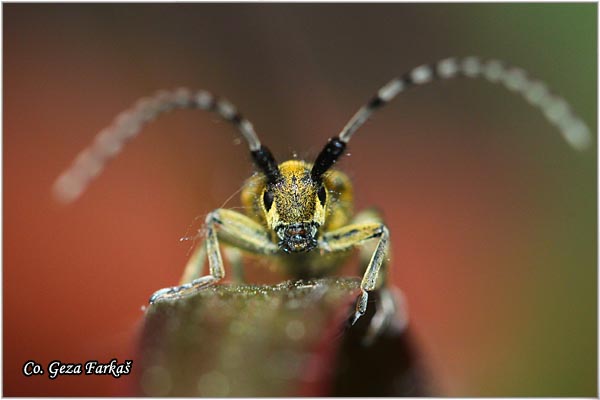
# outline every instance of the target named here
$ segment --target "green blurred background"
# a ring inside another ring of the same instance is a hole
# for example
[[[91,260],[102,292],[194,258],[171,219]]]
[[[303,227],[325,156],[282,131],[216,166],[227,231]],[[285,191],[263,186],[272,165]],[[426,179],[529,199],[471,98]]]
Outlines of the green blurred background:
[[[53,180],[113,117],[140,97],[162,88],[203,88],[228,97],[253,122],[262,139],[281,161],[295,153],[310,159],[380,85],[415,66],[449,56],[472,54],[506,60],[531,72],[564,96],[596,132],[597,45],[595,4],[175,4],[127,5],[4,4],[4,343],[4,395],[126,395],[128,377],[115,382],[109,377],[24,378],[21,369],[26,360],[78,362],[131,357],[142,307],[153,290],[177,283],[191,244],[177,239],[193,234],[207,212],[222,205],[252,171],[248,156],[229,126],[197,111],[172,113],[148,127],[76,204],[63,208],[49,196]],[[596,148],[580,153],[571,150],[539,112],[507,90],[481,81],[462,80],[435,83],[404,94],[362,128],[350,144],[350,155],[338,165],[355,180],[357,209],[375,205],[382,209],[393,236],[393,281],[406,295],[414,334],[441,394],[455,396],[595,396],[597,392]],[[273,279],[270,274],[253,273],[256,281]],[[226,205],[240,205],[236,198]]]

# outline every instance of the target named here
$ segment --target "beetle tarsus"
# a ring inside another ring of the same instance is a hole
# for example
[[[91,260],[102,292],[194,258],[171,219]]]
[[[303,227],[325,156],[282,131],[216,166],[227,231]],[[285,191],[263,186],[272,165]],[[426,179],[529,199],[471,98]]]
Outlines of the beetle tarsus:
[[[195,279],[191,282],[178,286],[164,288],[157,291],[149,298],[149,303],[153,304],[159,301],[174,299],[190,295],[211,286],[219,280],[212,276],[208,275]]]

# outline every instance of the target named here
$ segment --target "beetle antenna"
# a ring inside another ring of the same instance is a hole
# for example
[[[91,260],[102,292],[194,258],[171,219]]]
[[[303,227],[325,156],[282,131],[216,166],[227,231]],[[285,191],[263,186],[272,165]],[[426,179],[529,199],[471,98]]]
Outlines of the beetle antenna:
[[[355,132],[364,124],[375,111],[391,101],[400,93],[416,85],[420,85],[434,81],[458,77],[475,78],[482,78],[493,83],[501,83],[508,89],[520,94],[531,104],[541,110],[550,123],[557,127],[566,141],[575,149],[582,150],[588,147],[591,142],[591,134],[589,129],[583,121],[573,113],[568,104],[564,99],[551,93],[545,83],[528,77],[527,73],[521,68],[510,66],[501,61],[495,60],[481,61],[478,57],[471,56],[463,58],[447,58],[434,63],[420,66],[390,81],[378,91],[376,95],[355,114],[344,127],[337,137],[332,138],[316,159],[312,172],[313,178],[318,178],[334,164]]]
[[[61,201],[67,203],[76,200],[85,190],[94,177],[99,175],[106,164],[120,152],[126,142],[136,136],[141,130],[145,124],[153,120],[160,114],[179,108],[198,109],[214,112],[223,119],[231,123],[236,127],[248,144],[255,164],[266,174],[269,181],[273,181],[277,179],[279,172],[277,164],[269,150],[261,144],[251,123],[238,112],[234,105],[223,99],[217,97],[206,91],[193,92],[184,88],[180,88],[173,91],[159,91],[155,95],[138,100],[133,107],[120,114],[109,127],[101,131],[95,138],[93,143],[81,152],[75,159],[70,167],[61,174],[54,184],[54,195]]]

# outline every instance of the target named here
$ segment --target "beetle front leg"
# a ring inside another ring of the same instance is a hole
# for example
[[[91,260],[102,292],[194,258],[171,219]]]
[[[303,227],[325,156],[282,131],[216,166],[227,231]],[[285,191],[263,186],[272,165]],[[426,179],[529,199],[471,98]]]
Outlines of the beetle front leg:
[[[184,273],[184,278],[196,276],[197,272],[201,270],[205,254],[208,259],[209,267],[209,275],[200,277],[178,286],[161,289],[154,293],[149,300],[151,304],[158,301],[181,297],[205,288],[214,284],[225,277],[225,271],[219,245],[219,239],[229,245],[251,253],[263,255],[271,255],[277,252],[278,248],[270,239],[267,231],[258,223],[246,216],[237,212],[225,209],[217,209],[209,214],[206,219],[206,239],[195,252],[188,264]]]
[[[366,312],[368,299],[368,292],[375,290],[378,286],[378,279],[380,268],[385,260],[388,256],[389,246],[389,232],[386,226],[380,223],[365,223],[361,224],[351,224],[331,232],[325,234],[319,243],[321,248],[325,251],[335,252],[344,251],[357,246],[362,245],[367,241],[373,239],[378,239],[376,247],[371,257],[364,274],[360,286],[361,292],[356,305],[356,311],[352,321],[352,325]]]

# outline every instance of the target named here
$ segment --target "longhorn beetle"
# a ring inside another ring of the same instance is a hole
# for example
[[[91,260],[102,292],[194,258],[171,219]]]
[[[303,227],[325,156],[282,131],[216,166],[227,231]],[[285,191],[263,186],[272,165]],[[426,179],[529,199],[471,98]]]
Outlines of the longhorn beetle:
[[[350,139],[375,111],[409,88],[438,80],[458,77],[481,78],[494,83],[500,83],[510,90],[520,94],[530,103],[541,110],[550,122],[556,126],[569,144],[580,151],[591,143],[591,136],[587,127],[571,110],[563,99],[552,94],[544,83],[530,78],[523,70],[496,60],[482,61],[476,57],[446,59],[417,67],[384,85],[371,100],[359,109],[337,136],[331,138],[313,162],[294,160],[277,163],[268,148],[262,145],[252,125],[232,104],[205,91],[192,92],[186,89],[159,92],[153,96],[139,100],[134,107],[118,116],[112,126],[100,132],[91,145],[80,153],[71,166],[57,180],[54,187],[56,196],[66,203],[79,197],[93,178],[99,174],[106,163],[120,151],[126,141],[134,137],[144,125],[160,114],[178,108],[193,108],[213,112],[236,127],[246,141],[258,171],[247,180],[241,193],[245,214],[226,209],[217,209],[209,213],[206,219],[206,238],[195,250],[184,271],[180,285],[159,290],[151,296],[150,303],[180,297],[220,282],[225,276],[220,244],[252,254],[269,257],[295,278],[310,278],[330,274],[346,259],[354,248],[360,247],[365,267],[353,322],[366,312],[369,292],[385,285],[384,273],[389,257],[389,231],[377,213],[371,210],[353,215],[353,194],[351,182],[345,173],[331,169],[345,151]],[[201,276],[206,257],[210,274]],[[238,252],[231,252],[232,257],[237,258]]]

